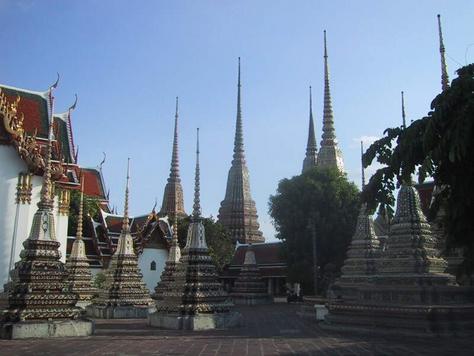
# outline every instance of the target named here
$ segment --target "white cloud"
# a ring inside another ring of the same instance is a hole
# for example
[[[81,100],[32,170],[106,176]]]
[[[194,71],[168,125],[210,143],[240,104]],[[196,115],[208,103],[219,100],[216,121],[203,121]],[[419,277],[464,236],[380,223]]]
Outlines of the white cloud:
[[[354,144],[350,146],[353,148],[359,148],[360,146],[360,142],[362,141],[365,149],[371,145],[374,142],[379,139],[381,138],[377,136],[360,136],[362,137],[353,138],[352,140]]]

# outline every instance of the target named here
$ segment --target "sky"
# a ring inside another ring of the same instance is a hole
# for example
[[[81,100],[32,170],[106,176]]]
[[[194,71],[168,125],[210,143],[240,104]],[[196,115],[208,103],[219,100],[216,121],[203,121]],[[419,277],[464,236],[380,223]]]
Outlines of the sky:
[[[274,240],[275,230],[268,212],[269,195],[275,194],[279,180],[297,175],[301,172],[308,132],[308,86],[313,87],[313,107],[318,145],[321,137],[323,93],[323,30],[327,30],[330,77],[336,133],[344,158],[348,178],[360,186],[360,139],[368,143],[382,135],[385,128],[401,125],[400,91],[405,91],[407,120],[422,118],[428,112],[431,101],[441,90],[439,46],[436,14],[441,13],[448,70],[451,80],[459,66],[474,62],[474,1],[407,0],[393,1],[228,0],[130,1],[0,0],[0,41],[2,48],[0,59],[0,84],[44,92],[55,80],[57,71],[62,76],[56,94],[56,112],[63,112],[72,104],[76,92],[80,100],[72,118],[74,141],[79,147],[79,164],[85,167],[97,167],[106,151],[107,159],[102,169],[112,204],[122,213],[127,157],[131,157],[131,214],[138,215],[150,213],[156,198],[160,207],[170,165],[174,120],[175,96],[180,98],[179,142],[181,174],[186,210],[192,212],[195,154],[195,130],[200,127],[201,199],[203,215],[216,217],[225,189],[232,156],[236,111],[237,79],[237,57],[242,60],[242,105],[246,154],[252,194],[257,206],[261,228],[268,241]],[[377,167],[368,167],[367,176]]]

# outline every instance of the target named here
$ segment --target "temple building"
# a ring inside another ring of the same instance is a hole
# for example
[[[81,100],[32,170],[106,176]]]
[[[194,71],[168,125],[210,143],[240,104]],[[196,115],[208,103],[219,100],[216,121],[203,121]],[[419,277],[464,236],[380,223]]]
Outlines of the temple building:
[[[176,214],[179,216],[186,216],[184,208],[183,190],[182,188],[179,167],[178,131],[178,97],[176,97],[176,102],[175,121],[172,154],[170,173],[164,192],[162,206],[160,211],[160,215],[165,216],[165,215],[172,216]]]
[[[255,254],[253,250],[253,245],[249,244],[245,254],[244,262],[241,269],[238,277],[233,286],[231,295],[232,299],[235,304],[251,305],[268,304],[273,302],[273,297],[268,292],[266,285],[261,276],[259,268],[257,264]]]
[[[308,139],[306,149],[306,154],[303,163],[302,173],[304,173],[310,169],[316,166],[317,162],[317,145],[315,135],[312,107],[312,98],[311,85],[309,89],[310,90],[309,105],[309,118]]]
[[[79,188],[77,154],[72,138],[71,115],[76,105],[71,106],[64,114],[53,114],[52,98],[49,91],[39,92],[16,88],[0,84],[0,161],[2,165],[0,172],[0,248],[0,289],[9,279],[8,272],[13,269],[15,262],[20,261],[20,253],[23,248],[22,244],[29,232],[40,196],[45,166],[48,138],[48,129],[52,120],[52,137],[51,178],[54,184],[55,191],[53,209],[56,233],[60,247],[61,262],[65,262],[69,207],[71,190]]]
[[[41,156],[43,177],[37,209],[33,216],[30,231],[23,243],[23,249],[20,255],[20,261],[16,262],[14,268],[10,271],[11,279],[5,286],[8,298],[8,306],[1,316],[1,337],[15,339],[37,337],[43,338],[71,336],[90,336],[93,332],[93,323],[88,320],[81,320],[80,308],[76,307],[77,295],[68,288],[67,274],[64,264],[60,259],[61,256],[55,221],[53,183],[52,178],[53,170],[52,161],[53,147],[52,136],[54,123],[53,112],[54,103],[53,90],[57,87],[58,81],[50,87],[47,94],[50,119],[47,123],[46,133],[47,137],[45,156]],[[2,113],[6,120],[12,119],[7,127],[12,128],[11,123],[17,124],[18,115],[17,106],[2,101]],[[14,125],[14,129],[18,131],[22,127]]]
[[[272,296],[280,296],[285,295],[286,291],[287,277],[287,262],[284,256],[281,242],[269,242],[265,243],[260,243],[252,244],[252,249],[254,254],[257,267],[258,267],[260,276],[266,287],[267,293]],[[224,269],[220,277],[224,285],[226,290],[231,291],[233,288],[245,263],[245,258],[249,245],[247,244],[237,244],[235,252],[231,261]]]
[[[218,215],[218,221],[229,231],[230,235],[234,242],[245,243],[265,242],[265,238],[259,228],[258,217],[255,203],[251,196],[249,177],[249,172],[246,163],[244,150],[241,102],[241,87],[240,64],[240,59],[239,57],[238,76],[237,113],[233,155],[232,163],[228,175],[225,198],[221,203]]]
[[[327,49],[326,36],[326,31],[324,31],[324,98],[323,121],[323,130],[322,139],[319,152],[317,158],[317,166],[322,167],[333,167],[337,169],[341,172],[344,172],[344,166],[342,152],[339,148],[335,133],[334,118],[330,90],[329,73]]]

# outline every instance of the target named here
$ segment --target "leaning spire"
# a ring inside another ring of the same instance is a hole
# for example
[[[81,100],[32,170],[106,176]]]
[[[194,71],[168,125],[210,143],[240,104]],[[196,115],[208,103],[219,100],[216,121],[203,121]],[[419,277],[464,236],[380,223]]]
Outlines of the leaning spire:
[[[242,122],[241,97],[241,76],[240,57],[238,63],[238,72],[237,111],[233,157],[230,169],[228,175],[225,198],[221,203],[218,216],[218,220],[228,231],[234,242],[238,241],[242,243],[264,242],[264,238],[259,228],[258,218],[255,203],[252,199],[250,190],[249,175],[248,169],[246,165],[244,150]]]
[[[329,72],[328,57],[326,35],[326,31],[324,31],[324,98],[323,121],[323,130],[321,146],[317,159],[317,165],[323,167],[332,167],[337,169],[342,172],[344,171],[344,167],[342,153],[338,146],[335,132],[334,119],[330,89]]]
[[[310,169],[316,165],[317,157],[317,145],[315,137],[314,126],[312,107],[312,89],[310,85],[309,90],[309,121],[308,138],[306,150],[306,154],[305,158],[303,162],[303,166],[302,173]]]
[[[442,90],[444,91],[449,88],[449,77],[447,72],[447,68],[445,56],[445,49],[443,39],[441,24],[441,19],[439,13],[437,16],[438,21],[439,43],[440,47],[439,47],[441,63],[441,78]]]
[[[176,101],[175,114],[173,144],[169,179],[168,178],[163,197],[162,206],[160,212],[163,215],[172,215],[176,214],[180,216],[186,215],[184,208],[183,190],[181,184],[179,168],[179,157],[178,134],[178,122],[179,116],[178,101],[178,97],[176,97]]]
[[[361,154],[361,186],[362,190],[364,189],[365,185],[365,174],[363,162],[363,156],[364,152],[363,141],[360,142]]]

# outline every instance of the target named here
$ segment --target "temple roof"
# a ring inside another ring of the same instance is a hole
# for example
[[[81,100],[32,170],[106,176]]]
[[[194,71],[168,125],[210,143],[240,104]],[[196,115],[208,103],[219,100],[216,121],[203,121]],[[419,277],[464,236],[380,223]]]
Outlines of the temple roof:
[[[286,265],[286,260],[283,255],[282,246],[282,242],[271,242],[267,243],[256,243],[251,245],[255,254],[256,261],[259,266],[264,265]],[[244,264],[245,256],[247,250],[249,245],[247,244],[239,244],[237,247],[232,260],[229,265],[234,266],[240,266]]]

